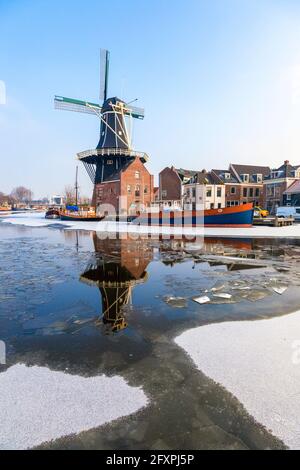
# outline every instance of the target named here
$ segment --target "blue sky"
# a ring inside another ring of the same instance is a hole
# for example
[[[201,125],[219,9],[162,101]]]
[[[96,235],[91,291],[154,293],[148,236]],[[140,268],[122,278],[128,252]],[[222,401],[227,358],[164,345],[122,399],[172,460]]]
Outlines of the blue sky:
[[[77,152],[95,147],[98,141],[99,123],[96,117],[53,110],[53,98],[55,94],[95,101],[99,94],[99,48],[104,47],[111,51],[109,94],[128,100],[139,98],[138,104],[146,109],[146,120],[136,123],[134,131],[134,147],[149,154],[149,168],[155,175],[167,164],[195,169],[228,167],[228,162],[278,165],[285,159],[300,164],[300,2],[296,0],[120,0],[0,0],[0,81],[5,81],[7,97],[6,105],[0,105],[0,191],[10,192],[13,187],[23,184],[33,189],[36,197],[62,192],[65,185],[74,182]],[[83,167],[80,167],[81,194],[91,195],[91,185]]]

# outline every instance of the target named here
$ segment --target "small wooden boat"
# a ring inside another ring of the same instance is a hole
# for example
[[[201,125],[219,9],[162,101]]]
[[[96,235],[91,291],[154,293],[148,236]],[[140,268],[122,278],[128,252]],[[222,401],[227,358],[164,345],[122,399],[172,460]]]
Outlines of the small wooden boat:
[[[59,219],[60,217],[60,211],[57,209],[52,208],[48,210],[45,214],[45,218],[48,219]]]

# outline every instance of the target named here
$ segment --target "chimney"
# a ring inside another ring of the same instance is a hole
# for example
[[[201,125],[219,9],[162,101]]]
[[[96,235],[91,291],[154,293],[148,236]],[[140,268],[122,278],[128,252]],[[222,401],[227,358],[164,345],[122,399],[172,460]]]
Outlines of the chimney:
[[[284,165],[289,165],[290,161],[289,163],[289,160],[285,160],[284,163]]]

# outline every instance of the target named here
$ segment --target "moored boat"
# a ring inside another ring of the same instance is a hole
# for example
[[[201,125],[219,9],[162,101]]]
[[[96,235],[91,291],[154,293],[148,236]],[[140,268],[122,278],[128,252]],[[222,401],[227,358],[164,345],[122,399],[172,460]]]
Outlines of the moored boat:
[[[45,213],[45,218],[48,219],[59,219],[60,217],[60,213],[59,209],[51,208]]]
[[[244,227],[251,227],[253,223],[253,204],[251,203],[241,205],[216,209],[211,209],[202,211],[196,210],[188,210],[164,212],[162,211],[154,213],[156,212],[143,213],[135,219],[132,223],[138,225],[178,227]]]
[[[99,217],[91,215],[83,215],[79,213],[75,214],[77,213],[71,214],[61,213],[60,218],[61,220],[66,221],[74,221],[93,222],[97,222],[101,221],[104,217]]]

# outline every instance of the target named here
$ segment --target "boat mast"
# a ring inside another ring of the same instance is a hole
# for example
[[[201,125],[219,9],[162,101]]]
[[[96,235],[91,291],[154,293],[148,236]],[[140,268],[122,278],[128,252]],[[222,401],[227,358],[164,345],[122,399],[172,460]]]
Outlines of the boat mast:
[[[76,203],[75,203],[77,207],[78,203],[78,187],[79,189],[78,182],[78,166],[76,166],[76,172],[75,187],[75,191]]]

